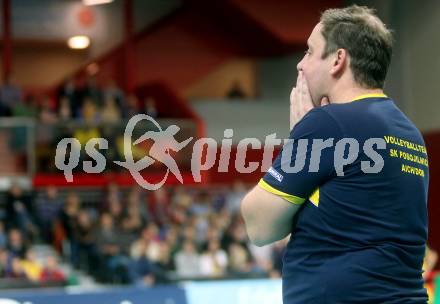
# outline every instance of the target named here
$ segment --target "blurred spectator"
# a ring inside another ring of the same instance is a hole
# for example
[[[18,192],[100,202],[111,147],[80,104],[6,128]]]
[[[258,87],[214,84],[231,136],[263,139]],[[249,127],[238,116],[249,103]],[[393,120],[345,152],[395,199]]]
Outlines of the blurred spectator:
[[[57,130],[55,125],[58,121],[57,113],[52,109],[49,98],[46,96],[44,96],[39,109],[38,118],[39,122],[36,126],[36,140],[35,138],[36,144],[37,164],[44,168],[49,168],[51,163],[53,163],[53,157],[54,150],[52,144],[52,142],[56,135]]]
[[[41,282],[64,282],[66,279],[64,273],[59,269],[58,262],[56,258],[56,257],[49,255],[46,260],[46,263],[41,273],[41,274],[40,278]]]
[[[104,104],[100,112],[101,116],[101,120],[103,123],[110,124],[115,124],[119,122],[120,122],[121,116],[120,110],[114,98],[109,97],[104,100]]]
[[[111,196],[110,199],[108,209],[108,211],[114,221],[115,225],[117,226],[121,224],[124,216],[121,201],[115,196]]]
[[[88,100],[97,108],[101,107],[103,103],[103,94],[98,84],[95,76],[89,76],[86,80],[86,85],[84,89],[84,95],[87,100]]]
[[[63,109],[64,112],[67,113],[67,107],[69,107],[68,113],[70,113],[69,117],[77,118],[80,114],[80,110],[82,106],[82,102],[83,94],[78,90],[74,79],[71,78],[66,81],[64,85],[61,89],[59,96],[60,96],[60,105],[59,110]],[[59,116],[63,117],[62,115]]]
[[[92,271],[97,261],[95,243],[95,237],[94,226],[90,215],[87,210],[81,209],[78,214],[77,219],[77,223],[75,229],[75,238],[78,244],[78,265],[81,269],[85,269],[89,271]]]
[[[170,220],[176,224],[180,225],[184,225],[187,220],[188,214],[187,210],[188,210],[192,202],[192,198],[183,187],[177,187],[174,194],[171,199],[171,207],[169,211],[170,213]]]
[[[81,203],[77,194],[71,191],[67,196],[66,200],[60,215],[60,220],[67,238],[69,247],[68,252],[71,262],[75,267],[79,267],[79,253],[78,244],[75,233],[77,229],[77,219],[80,208]]]
[[[169,197],[167,191],[165,187],[161,187],[155,191],[151,192],[149,203],[149,209],[155,223],[156,223],[161,227],[168,223],[170,215],[169,204]]]
[[[221,210],[213,216],[212,217],[212,224],[218,229],[222,231],[226,231],[229,226],[230,228],[231,222],[233,218],[230,212],[225,208]]]
[[[230,274],[235,275],[241,275],[249,273],[252,270],[251,263],[248,251],[239,243],[230,243],[228,250],[229,262],[229,270]]]
[[[18,184],[12,184],[7,197],[6,204],[6,220],[7,228],[15,227],[19,229],[29,237],[32,238],[36,236],[38,232],[34,223],[35,216],[34,215],[34,210],[32,202],[32,197],[24,193],[24,192]]]
[[[89,125],[93,125],[98,123],[99,121],[98,107],[93,101],[91,98],[87,97],[86,99],[85,97],[81,110],[81,115],[80,117],[82,122]]]
[[[158,116],[158,112],[154,98],[150,97],[148,97],[144,100],[143,107],[143,112],[153,118],[157,118]]]
[[[140,233],[145,224],[145,222],[141,215],[140,209],[139,209],[138,205],[129,205],[127,209],[127,213],[122,220],[122,228],[126,233],[128,238],[133,239]]]
[[[2,221],[0,221],[0,249],[3,248],[5,248],[7,243],[7,238],[5,230],[4,222]]]
[[[227,208],[231,214],[235,214],[239,213],[240,209],[240,205],[242,200],[246,194],[247,193],[247,189],[246,188],[242,182],[238,180],[235,180],[233,184],[232,188],[228,193],[226,197],[226,204]]]
[[[25,259],[20,260],[21,267],[27,278],[32,281],[35,282],[39,281],[41,275],[42,269],[42,265],[41,267],[40,263],[36,260],[35,253],[31,248],[27,250],[26,254]]]
[[[157,227],[153,224],[151,224],[142,231],[141,237],[132,244],[130,251],[130,255],[134,262],[135,272],[134,280],[145,285],[152,285],[159,277],[159,281],[164,281],[166,276],[164,267],[166,267],[166,262],[168,259],[168,253],[162,249],[163,244],[160,241],[157,234]],[[164,261],[164,265],[160,264]]]
[[[98,207],[100,211],[108,211],[109,209],[110,201],[115,200],[115,201],[119,201],[123,198],[123,194],[119,186],[116,182],[110,182],[105,189],[103,201],[103,202],[104,203],[99,206]]]
[[[140,238],[133,243],[130,250],[131,256],[132,258],[136,259],[141,256],[145,255],[150,261],[154,262],[158,262],[160,259],[160,243],[159,232],[158,227],[154,224],[150,222],[143,230]]]
[[[130,94],[127,99],[123,109],[123,116],[128,119],[135,115],[139,113],[139,102],[137,96],[134,94]]]
[[[246,96],[241,86],[239,81],[235,81],[227,93],[227,97],[232,99],[245,98]]]
[[[177,205],[170,209],[170,220],[175,224],[179,225],[183,225],[187,220],[188,216],[187,209],[182,205]]]
[[[166,242],[169,247],[170,254],[172,258],[173,258],[180,248],[179,237],[179,227],[174,225],[170,225],[165,231],[166,231],[165,238],[164,236],[164,241]]]
[[[15,229],[11,229],[9,232],[8,237],[8,244],[7,249],[12,256],[21,259],[25,258],[25,257],[28,247],[26,243],[20,230]]]
[[[3,278],[8,276],[12,271],[12,259],[7,250],[1,247],[0,248],[0,278]]]
[[[126,255],[126,246],[124,249],[124,241],[121,236],[119,231],[115,228],[113,217],[108,213],[104,213],[101,217],[100,226],[97,232],[96,239],[96,244],[98,251],[101,268],[100,279],[105,282],[122,283],[126,283],[130,281],[130,261]]]
[[[114,225],[114,221],[112,217],[109,213],[103,213],[100,218],[100,226],[97,232],[96,238],[96,242],[100,252],[105,255],[111,255],[119,253],[120,249],[115,242],[116,238],[114,237],[119,234]]]
[[[171,202],[173,206],[180,206],[186,209],[190,206],[192,202],[192,198],[188,191],[185,187],[181,186],[177,186],[175,189],[174,195],[172,197],[172,202]]]
[[[231,223],[227,230],[222,239],[222,248],[229,248],[230,244],[233,243],[238,243],[242,245],[248,251],[249,251],[248,244],[249,243],[245,227],[242,221],[241,216],[237,215],[231,222]]]
[[[166,280],[167,278],[165,277],[167,277],[166,273],[171,271],[175,269],[175,265],[171,255],[171,249],[170,245],[166,242],[162,242],[161,241],[160,246],[159,261],[158,259],[157,264],[158,265],[161,273],[161,279]]]
[[[23,97],[22,90],[14,83],[14,79],[12,75],[9,75],[5,80],[3,85],[0,88],[0,116],[10,116],[15,106],[23,101]]]
[[[185,241],[189,241],[193,243],[196,247],[198,251],[199,244],[196,243],[196,231],[194,227],[188,224],[184,225],[183,226],[183,230],[182,239]]]
[[[203,276],[212,277],[220,277],[225,275],[228,264],[228,258],[226,252],[220,248],[219,242],[215,240],[211,240],[208,245],[208,249],[201,255],[200,262],[200,271]]]
[[[216,215],[212,214],[209,218],[209,224],[206,231],[205,232],[205,241],[206,243],[204,249],[208,248],[207,247],[207,244],[212,240],[216,240],[218,241],[222,239],[224,235],[225,231],[217,226],[216,224],[217,220]]]
[[[149,286],[155,284],[155,274],[156,270],[153,262],[148,258],[147,253],[147,243],[142,241],[137,243],[137,251],[136,255],[132,255],[133,262],[131,264],[131,281],[136,283],[140,285],[145,285]]]
[[[116,83],[113,79],[111,79],[108,84],[103,90],[103,96],[104,100],[110,99],[114,100],[117,107],[121,109],[125,101],[124,93],[121,88],[118,87]]]
[[[72,117],[73,119],[72,110],[69,102],[69,98],[65,96],[60,99],[59,106],[58,115],[60,120],[64,122],[69,121]]]
[[[200,191],[196,198],[192,203],[190,207],[190,211],[192,215],[193,214],[197,216],[207,217],[211,211],[210,198],[209,194],[205,191]]]
[[[265,273],[269,273],[273,270],[274,250],[274,244],[272,244],[260,247],[256,246],[257,245],[250,244],[249,249],[251,253],[254,258],[255,262],[257,268]],[[277,267],[281,266],[277,264]],[[278,256],[276,258],[278,259]]]
[[[145,202],[145,198],[143,194],[142,188],[138,187],[139,186],[135,186],[130,189],[130,190],[128,194],[127,204],[127,208],[133,207],[137,209],[141,218],[141,220],[145,223],[150,220],[150,214],[146,203]]]
[[[81,206],[81,203],[78,194],[71,192],[67,194],[65,203],[61,212],[60,218],[67,237],[70,239],[74,239],[74,233],[76,229],[77,221],[78,214]]]
[[[175,258],[176,271],[178,276],[184,278],[191,278],[196,277],[200,275],[200,257],[196,250],[194,243],[190,240],[186,240],[183,244],[182,249],[176,253]]]
[[[209,239],[207,238],[211,237],[213,239],[218,240],[219,238],[220,232],[214,227],[210,227],[209,218],[209,214],[206,215],[194,216],[191,217],[190,221],[192,221],[192,225],[195,227],[196,235],[196,241],[198,244],[203,246]]]
[[[28,279],[28,278],[22,266],[21,262],[19,258],[14,257],[13,259],[12,257],[12,264],[11,271],[9,275],[10,278],[19,279]]]
[[[136,281],[144,285],[151,285],[155,283],[165,283],[169,282],[168,272],[174,269],[174,264],[171,258],[169,250],[169,246],[163,242],[158,243],[159,247],[159,251],[158,260],[152,261],[148,256],[148,243],[141,243],[140,246],[145,246],[144,248],[140,248],[141,255],[135,258],[135,264],[137,268],[137,275],[138,277]]]
[[[37,199],[36,204],[36,212],[39,225],[41,232],[41,236],[45,242],[51,243],[53,239],[53,224],[58,218],[63,206],[62,202],[58,196],[58,191],[56,187],[52,185],[47,187],[43,195]]]

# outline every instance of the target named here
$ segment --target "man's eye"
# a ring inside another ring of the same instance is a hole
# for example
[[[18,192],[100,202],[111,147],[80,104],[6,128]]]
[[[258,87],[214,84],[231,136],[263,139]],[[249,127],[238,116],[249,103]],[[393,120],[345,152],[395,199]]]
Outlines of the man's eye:
[[[310,50],[306,50],[305,53],[305,55],[310,55],[311,54]]]

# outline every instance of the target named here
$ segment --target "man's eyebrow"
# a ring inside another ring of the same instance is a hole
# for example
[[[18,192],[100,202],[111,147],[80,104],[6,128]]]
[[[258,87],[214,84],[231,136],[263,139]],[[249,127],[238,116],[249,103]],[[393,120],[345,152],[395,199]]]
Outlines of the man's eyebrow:
[[[307,45],[310,49],[311,48],[311,44],[309,40],[307,40]]]

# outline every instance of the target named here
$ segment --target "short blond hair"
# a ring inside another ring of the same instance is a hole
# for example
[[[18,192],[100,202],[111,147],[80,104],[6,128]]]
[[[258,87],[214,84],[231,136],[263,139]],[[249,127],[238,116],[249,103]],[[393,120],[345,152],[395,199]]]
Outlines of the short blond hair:
[[[388,69],[391,61],[393,44],[393,39],[392,32],[379,18],[373,9],[363,6],[353,5],[345,8],[335,9],[328,9],[322,13],[320,21],[322,25],[322,33],[326,42],[325,50],[321,57],[325,58],[339,49],[346,49],[350,57],[350,67],[356,82],[363,87],[370,88],[383,88]]]

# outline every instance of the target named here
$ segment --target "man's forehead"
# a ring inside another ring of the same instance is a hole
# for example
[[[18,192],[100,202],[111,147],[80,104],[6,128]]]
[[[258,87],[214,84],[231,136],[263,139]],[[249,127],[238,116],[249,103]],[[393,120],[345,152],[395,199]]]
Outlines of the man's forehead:
[[[320,23],[318,23],[314,28],[307,41],[308,44],[316,44],[321,37],[323,35],[321,34],[322,24]]]

